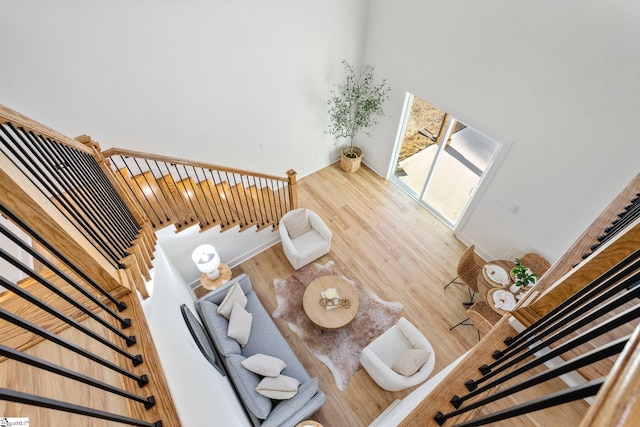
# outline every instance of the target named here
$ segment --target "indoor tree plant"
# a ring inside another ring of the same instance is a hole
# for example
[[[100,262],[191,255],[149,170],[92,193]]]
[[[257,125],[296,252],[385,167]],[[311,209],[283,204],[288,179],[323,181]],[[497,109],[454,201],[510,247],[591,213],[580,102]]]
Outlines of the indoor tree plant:
[[[354,67],[343,60],[342,63],[347,71],[346,80],[343,84],[336,84],[331,92],[331,96],[328,102],[330,123],[328,132],[338,138],[349,138],[348,146],[342,149],[341,162],[342,169],[348,172],[355,172],[360,166],[362,152],[360,148],[354,146],[354,137],[358,132],[363,131],[368,134],[366,129],[377,123],[377,116],[384,116],[383,103],[389,98],[388,94],[390,89],[386,84],[386,79],[379,84],[375,84],[373,74],[373,66],[365,66],[360,75],[356,74]]]

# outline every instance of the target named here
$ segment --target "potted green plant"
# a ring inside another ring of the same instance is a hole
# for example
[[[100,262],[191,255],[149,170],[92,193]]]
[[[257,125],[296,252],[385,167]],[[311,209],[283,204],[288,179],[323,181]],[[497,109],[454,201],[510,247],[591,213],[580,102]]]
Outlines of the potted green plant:
[[[390,88],[386,84],[386,79],[379,84],[375,84],[373,74],[373,66],[365,66],[360,75],[356,74],[354,68],[343,59],[342,63],[347,71],[346,80],[343,84],[336,84],[328,101],[330,122],[328,132],[338,138],[349,138],[348,146],[341,150],[341,168],[348,172],[354,172],[359,169],[362,156],[362,150],[354,145],[354,136],[361,131],[370,134],[365,130],[378,123],[377,118],[384,115],[383,104],[389,97]]]
[[[520,262],[520,261],[517,257],[515,260],[515,266],[512,270],[513,275],[514,279],[514,283],[510,289],[511,292],[516,293],[522,288],[534,284],[538,276],[530,270],[530,269]]]

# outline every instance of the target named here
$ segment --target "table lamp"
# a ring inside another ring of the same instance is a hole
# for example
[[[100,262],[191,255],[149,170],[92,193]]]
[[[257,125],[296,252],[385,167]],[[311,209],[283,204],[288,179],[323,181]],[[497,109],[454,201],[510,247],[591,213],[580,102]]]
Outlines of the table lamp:
[[[213,245],[208,244],[204,244],[196,247],[192,254],[192,259],[199,271],[206,274],[209,279],[217,279],[219,275],[219,268],[221,261],[219,256]]]

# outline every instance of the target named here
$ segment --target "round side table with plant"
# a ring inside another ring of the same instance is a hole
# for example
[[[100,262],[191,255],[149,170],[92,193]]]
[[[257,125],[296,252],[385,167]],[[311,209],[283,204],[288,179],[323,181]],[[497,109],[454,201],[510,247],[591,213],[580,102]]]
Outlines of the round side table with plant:
[[[536,278],[537,280],[537,275],[530,270],[530,269],[520,262],[520,259],[516,258],[515,261],[515,267],[511,270],[514,280],[514,284],[510,288],[511,293],[518,293],[522,289],[528,286],[535,284]]]
[[[347,71],[346,81],[342,84],[337,84],[331,92],[331,96],[328,102],[330,123],[327,133],[333,135],[337,138],[349,138],[348,145],[341,150],[341,168],[347,172],[354,172],[359,169],[362,157],[362,150],[354,145],[354,137],[358,132],[363,131],[370,136],[366,129],[378,123],[377,116],[384,116],[382,105],[387,100],[390,89],[386,84],[386,79],[376,86],[373,76],[373,67],[366,65],[360,74],[356,74],[354,67],[343,60],[342,62]]]

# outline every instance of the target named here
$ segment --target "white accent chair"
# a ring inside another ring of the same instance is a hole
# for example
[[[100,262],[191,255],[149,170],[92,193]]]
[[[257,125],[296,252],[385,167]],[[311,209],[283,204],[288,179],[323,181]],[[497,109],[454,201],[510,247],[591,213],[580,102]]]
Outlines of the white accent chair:
[[[308,209],[303,208],[299,208],[288,212],[281,218],[279,226],[279,231],[282,243],[283,250],[287,258],[293,267],[297,270],[324,255],[330,251],[332,233],[319,216],[314,212]]]
[[[360,363],[374,381],[382,388],[389,391],[397,391],[420,384],[430,376],[435,366],[435,354],[431,345],[425,336],[412,324],[406,318],[401,317],[396,324],[373,341],[362,350]],[[410,376],[401,375],[392,369],[393,365],[405,351],[413,348],[426,350],[431,353],[425,364],[416,372]]]

